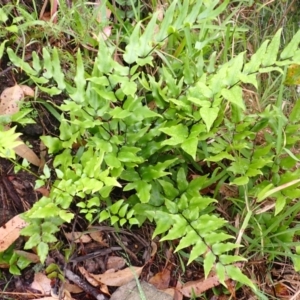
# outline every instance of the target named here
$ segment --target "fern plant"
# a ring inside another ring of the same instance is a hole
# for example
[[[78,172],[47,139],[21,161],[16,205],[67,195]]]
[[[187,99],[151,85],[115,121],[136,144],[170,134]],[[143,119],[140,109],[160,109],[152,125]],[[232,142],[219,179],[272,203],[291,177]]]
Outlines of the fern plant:
[[[283,75],[285,66],[298,62],[300,53],[297,49],[300,39],[300,31],[283,50],[279,52],[281,29],[271,41],[265,41],[248,62],[243,52],[216,68],[215,54],[210,49],[218,36],[213,32],[206,38],[197,32],[199,28],[209,28],[208,23],[222,13],[229,1],[197,2],[193,8],[189,8],[189,0],[180,3],[174,0],[167,10],[163,21],[159,23],[155,13],[143,27],[140,21],[128,37],[123,58],[128,65],[124,66],[113,59],[114,45],[100,40],[98,53],[91,72],[85,69],[82,53],[78,51],[76,57],[76,72],[73,83],[66,80],[57,49],[43,48],[42,59],[33,51],[31,65],[21,59],[9,48],[5,49],[14,65],[23,69],[32,81],[42,91],[51,95],[63,93],[67,95],[61,107],[59,137],[45,136],[41,138],[52,157],[56,179],[52,184],[50,195],[39,200],[23,217],[29,224],[22,234],[30,236],[24,248],[36,247],[42,262],[46,259],[50,244],[57,241],[55,234],[64,222],[69,222],[75,217],[70,208],[71,204],[76,204],[89,222],[105,221],[122,226],[127,223],[141,226],[146,219],[155,222],[156,226],[153,236],[162,235],[161,240],[181,239],[175,250],[190,249],[189,263],[202,255],[206,278],[213,268],[223,285],[227,277],[256,288],[235,264],[239,261],[245,261],[244,257],[232,254],[232,250],[239,248],[240,244],[234,242],[235,237],[227,233],[227,222],[214,210],[219,186],[224,181],[237,186],[249,196],[261,199],[275,186],[289,181],[290,177],[272,176],[273,186],[266,185],[267,178],[261,185],[255,185],[267,168],[275,174],[278,167],[285,168],[291,161],[282,163],[281,156],[284,150],[292,161],[296,157],[288,148],[297,136],[298,122],[296,110],[292,115],[296,126],[289,126],[277,106],[269,107],[260,115],[246,115],[242,84],[250,84],[257,88],[257,74],[276,72]],[[263,129],[269,127],[279,130],[276,137],[266,135],[267,145],[255,145],[255,138]],[[181,64],[163,55],[164,40],[169,36],[167,50],[176,49],[173,56],[182,59]],[[157,76],[146,73],[147,68],[155,65],[155,57],[160,57],[162,65]],[[201,195],[201,190],[213,184],[218,185],[214,197]],[[50,171],[46,165],[43,176],[37,181],[37,186],[43,185],[50,177]],[[209,174],[201,166],[200,161],[217,164]],[[188,165],[200,174],[197,178],[188,181]],[[286,203],[278,196],[275,213],[281,213]],[[290,141],[283,145],[283,127],[289,134]],[[194,59],[189,58],[182,50],[186,42],[186,50],[194,54]],[[122,199],[113,192],[117,189],[122,191]],[[249,221],[252,212],[248,210],[245,220]],[[153,35],[157,24],[159,28],[157,35]]]

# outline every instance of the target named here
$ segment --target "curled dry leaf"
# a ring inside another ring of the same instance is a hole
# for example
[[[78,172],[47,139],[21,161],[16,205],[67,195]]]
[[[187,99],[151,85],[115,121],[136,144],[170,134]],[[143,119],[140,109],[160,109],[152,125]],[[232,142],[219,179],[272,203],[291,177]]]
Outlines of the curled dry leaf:
[[[19,111],[19,107],[18,102],[25,98],[25,96],[28,96],[33,97],[34,95],[34,91],[29,87],[25,85],[15,85],[15,86],[7,88],[3,91],[0,97],[0,115],[11,115]]]
[[[11,115],[19,111],[19,109],[18,102],[24,98],[25,96],[23,90],[19,85],[15,85],[15,86],[7,88],[3,91],[0,97],[0,102],[1,100],[0,107],[0,115]]]
[[[163,292],[173,297],[173,300],[175,298],[175,294],[176,292],[175,288],[167,288],[169,289],[160,290]]]
[[[149,280],[149,283],[153,285],[158,289],[167,289],[169,286],[170,279],[171,273],[172,264],[168,264],[167,268],[166,266],[163,271],[158,273]]]
[[[14,250],[14,252],[20,256],[24,257],[33,263],[39,263],[40,261],[40,260],[39,256],[33,253],[28,252],[21,250]]]
[[[91,242],[91,238],[87,235],[82,233],[83,232],[72,232],[68,233],[65,233],[66,238],[70,241],[72,241],[76,243],[87,243]]]
[[[99,231],[93,231],[89,232],[90,237],[95,241],[99,243],[101,246],[105,247],[109,247],[109,246],[105,239],[104,238],[104,233],[98,230]]]
[[[36,298],[34,299],[37,300],[57,300],[60,298],[57,296],[49,296],[51,297]],[[74,298],[70,298],[70,296],[68,295],[66,295],[62,298],[60,299],[65,300],[75,300]]]
[[[96,287],[99,286],[98,280],[97,282],[86,269],[85,271],[85,268],[80,266],[78,266],[78,267],[78,268],[80,272],[86,279],[90,284]]]
[[[70,292],[70,293],[74,293],[74,294],[83,292],[83,290],[81,288],[74,284],[68,283],[70,282],[65,282],[64,285],[64,289]]]
[[[108,269],[112,269],[117,270],[121,269],[125,266],[126,262],[126,260],[124,258],[116,256],[110,256],[107,261],[106,268]]]
[[[41,164],[41,162],[37,155],[25,144],[24,144],[21,139],[18,138],[17,141],[21,141],[22,143],[21,145],[15,147],[14,150],[16,154],[25,159],[30,163],[34,165],[39,167]]]
[[[24,99],[25,96],[34,96],[34,91],[29,87],[25,85],[16,85],[5,89],[0,96],[0,115],[5,115],[10,116],[19,111],[19,104],[20,100]],[[39,167],[41,163],[40,160],[34,152],[18,138],[17,141],[20,141],[22,144],[14,148],[15,153],[23,158],[25,158],[29,162]],[[6,130],[8,130],[10,126],[6,126]]]
[[[17,215],[10,220],[4,225],[0,228],[0,252],[4,251],[15,241],[16,241],[20,234],[21,229],[28,225],[27,224],[24,220],[21,219],[19,215]]]
[[[22,90],[25,96],[32,97],[34,97],[35,93],[33,89],[26,85],[20,85],[20,87]]]
[[[51,291],[51,280],[44,274],[40,272],[36,273],[35,272],[33,283],[32,281],[31,288],[41,292],[44,295],[50,295]]]
[[[93,274],[90,274],[94,279],[103,284],[105,284],[109,286],[121,286],[129,282],[135,278],[139,277],[142,271],[143,267],[127,267],[129,268],[112,273],[106,273],[97,275]]]
[[[185,283],[179,290],[183,295],[190,298],[191,297],[194,295],[197,297],[204,292],[220,284],[220,282],[217,276],[212,276],[202,280],[192,281]]]
[[[48,197],[49,197],[50,192],[49,188],[48,188],[44,186],[36,189],[35,190],[35,191],[41,193],[43,196]]]

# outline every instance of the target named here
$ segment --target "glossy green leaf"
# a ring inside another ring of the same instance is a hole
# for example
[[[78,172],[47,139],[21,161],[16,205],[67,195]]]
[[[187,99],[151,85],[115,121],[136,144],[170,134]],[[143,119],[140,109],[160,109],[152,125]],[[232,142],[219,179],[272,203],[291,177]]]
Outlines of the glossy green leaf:
[[[288,44],[283,50],[280,55],[280,58],[283,60],[288,58],[292,58],[298,48],[298,46],[300,42],[300,31],[299,29],[295,35],[294,35],[292,39]]]
[[[188,224],[186,220],[180,215],[174,215],[172,218],[173,222],[173,226],[172,227],[168,232],[168,234],[164,236],[161,240],[161,241],[170,240],[174,240],[183,236],[186,232],[187,226]]]
[[[59,89],[64,90],[66,87],[64,75],[63,71],[62,73],[61,65],[57,48],[56,47],[53,49],[52,56],[53,73],[53,77],[56,82],[57,82],[58,86]]]
[[[219,243],[217,242],[212,245],[212,249],[214,254],[219,255],[225,252],[231,251],[232,250],[240,246],[236,245],[238,244],[230,243]]]
[[[204,270],[205,278],[207,278],[210,272],[211,271],[216,260],[216,257],[212,251],[210,251],[205,255],[204,260]]]
[[[229,160],[234,161],[235,159],[232,155],[227,152],[223,152],[225,151],[218,153],[217,155],[211,156],[205,159],[208,161],[216,162],[221,161],[224,159],[225,159]]]
[[[150,195],[152,185],[142,180],[140,180],[136,182],[136,186],[137,194],[142,203],[146,203],[149,202],[151,193]]]
[[[207,251],[208,251],[207,245],[200,239],[198,239],[195,244],[190,253],[189,259],[187,264],[189,265],[189,264]]]
[[[232,264],[237,262],[240,261],[247,261],[246,259],[241,256],[233,255],[227,255],[223,254],[219,256],[219,261],[224,265]]]
[[[218,117],[219,109],[218,107],[204,107],[200,108],[200,114],[206,126],[207,130],[207,132],[209,132],[214,122],[217,118]]]
[[[195,244],[196,242],[199,238],[198,234],[193,230],[189,227],[188,226],[186,232],[188,233],[183,237],[180,240],[178,245],[175,250],[175,252],[179,251],[180,250]]]
[[[131,64],[136,61],[138,57],[138,53],[140,45],[140,32],[141,22],[138,22],[135,26],[133,31],[129,39],[129,42],[125,48],[125,52],[123,56],[123,59],[129,64]]]
[[[37,245],[37,252],[41,261],[42,265],[44,263],[47,257],[49,251],[49,247],[47,243],[41,242]]]
[[[245,109],[245,105],[243,99],[242,93],[242,89],[240,86],[236,85],[230,89],[222,89],[221,93],[223,97],[231,103],[232,103],[244,110]]]
[[[116,202],[112,205],[110,206],[109,210],[114,214],[118,214],[118,212],[124,201],[122,198],[121,200],[120,200]]]
[[[250,61],[244,66],[243,73],[246,74],[257,72],[260,66],[265,58],[266,50],[269,43],[269,40],[267,40],[263,42],[259,48],[251,57]]]
[[[153,238],[159,234],[166,232],[173,224],[173,222],[172,218],[170,218],[169,214],[165,213],[161,211],[157,211],[152,215],[155,216],[156,224],[157,225],[153,233],[152,238]]]
[[[252,281],[245,275],[242,272],[238,267],[231,265],[225,267],[226,271],[226,273],[230,278],[239,282],[243,284],[247,285],[253,289],[256,290],[256,288]]]
[[[223,284],[225,287],[226,285],[225,281],[226,277],[226,273],[225,268],[223,264],[223,263],[218,262],[216,265],[216,273],[221,284]]]
[[[276,62],[279,48],[280,44],[281,35],[282,31],[282,27],[281,29],[279,29],[273,37],[269,45],[268,46],[266,53],[265,58],[262,62],[262,66],[264,67],[273,65]]]
[[[74,214],[63,210],[60,210],[59,215],[59,217],[65,221],[65,222],[70,223],[73,218],[74,218]]]
[[[232,184],[238,185],[239,186],[248,184],[249,181],[249,177],[247,176],[240,176],[242,177],[238,177],[234,179],[231,183]]]
[[[27,74],[32,75],[37,75],[37,72],[33,69],[31,68],[30,64],[26,62],[22,59],[17,56],[11,48],[7,48],[6,50],[9,57],[9,58],[13,64],[26,72]]]
[[[184,168],[181,167],[178,171],[177,176],[177,185],[180,192],[184,192],[187,188],[188,186],[188,182],[186,178],[186,173],[184,169]]]
[[[172,127],[166,127],[159,129],[161,131],[167,134],[168,135],[172,137],[161,144],[165,145],[177,145],[185,141],[185,140],[188,136],[188,128],[182,124],[178,124],[180,125],[170,126]]]
[[[181,148],[195,160],[196,160],[196,156],[198,144],[199,141],[198,140],[196,137],[189,137],[181,144]]]
[[[0,45],[0,60],[2,57],[4,52],[5,46],[5,45],[8,40],[4,40]]]
[[[276,216],[277,215],[283,210],[286,205],[286,200],[287,200],[285,196],[281,194],[280,195],[275,198],[277,198],[275,204],[275,211],[274,215]]]
[[[17,263],[18,268],[21,270],[25,269],[26,267],[30,265],[31,261],[25,257],[21,255],[20,255],[18,260]]]
[[[41,241],[41,236],[39,231],[37,232],[36,232],[32,235],[30,236],[28,240],[25,244],[24,249],[32,249],[32,248],[37,246]]]
[[[162,187],[165,195],[168,199],[173,200],[178,196],[179,192],[174,186],[174,183],[169,182],[165,180],[158,180],[158,181]]]

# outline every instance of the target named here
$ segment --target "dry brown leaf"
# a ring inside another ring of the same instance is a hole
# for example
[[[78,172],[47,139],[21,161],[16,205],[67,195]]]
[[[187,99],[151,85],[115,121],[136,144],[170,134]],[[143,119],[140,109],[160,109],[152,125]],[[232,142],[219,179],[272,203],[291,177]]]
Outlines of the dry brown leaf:
[[[95,241],[99,243],[100,245],[105,247],[109,247],[108,243],[106,241],[103,236],[104,236],[103,232],[99,231],[93,231],[89,232],[90,237]]]
[[[40,169],[43,169],[44,165],[45,165],[47,152],[47,148],[42,140],[41,142],[40,140],[40,152],[39,150],[40,156],[39,154],[40,158]]]
[[[64,289],[70,292],[70,293],[74,293],[74,294],[83,292],[83,290],[81,288],[74,284],[68,283],[70,282],[65,282],[64,285]]]
[[[30,163],[34,165],[39,167],[41,164],[41,162],[37,155],[25,144],[23,143],[21,139],[18,138],[17,141],[21,141],[22,143],[22,144],[14,148],[15,153],[21,157],[25,159]]]
[[[176,292],[175,288],[166,288],[168,289],[160,290],[163,292],[173,297],[173,300],[175,298],[175,294]]]
[[[37,189],[35,189],[36,192],[40,192],[43,196],[48,197],[49,197],[50,191],[48,187],[47,189],[44,185],[43,187],[41,187]]]
[[[99,286],[99,282],[94,279],[89,272],[85,270],[86,269],[80,266],[78,266],[78,268],[80,272],[86,279],[90,284],[96,287]]]
[[[126,262],[126,260],[124,258],[116,256],[110,256],[107,261],[106,268],[109,269],[119,270],[123,268],[125,266]]]
[[[18,102],[23,99],[27,96],[34,97],[34,91],[29,87],[25,85],[16,85],[12,87],[10,87],[5,89],[0,96],[0,115],[11,115],[19,111],[19,109]]]
[[[170,272],[171,268],[169,267],[165,267],[163,271],[158,273],[154,276],[151,279],[150,277],[149,283],[153,285],[158,289],[164,290],[162,289],[167,289],[169,286],[171,271]]]
[[[4,251],[15,241],[16,241],[20,234],[21,229],[27,226],[27,223],[23,220],[21,219],[19,215],[17,215],[14,217],[1,227],[0,228],[0,252]]]
[[[33,282],[31,284],[31,288],[32,288],[39,291],[44,295],[50,295],[51,293],[51,281],[45,274],[38,272],[40,273],[35,273]]]
[[[107,296],[111,296],[110,292],[109,291],[108,286],[104,284],[100,284],[100,291],[104,294],[109,295]]]
[[[105,284],[109,286],[121,286],[129,282],[135,278],[140,276],[140,275],[142,271],[143,267],[129,267],[125,269],[118,271],[114,273],[107,273],[96,275],[94,274],[90,274],[94,279],[103,284]]]
[[[78,266],[79,270],[81,273],[86,279],[90,284],[96,287],[99,287],[102,293],[109,295],[110,295],[107,285],[100,283],[91,276],[91,272],[90,274],[85,268]]]
[[[26,85],[19,85],[23,92],[25,96],[32,97],[34,97],[35,93],[33,89]]]
[[[6,263],[0,263],[0,268],[10,268],[10,264]]]
[[[0,115],[11,115],[19,111],[19,104],[20,100],[24,99],[25,96],[34,96],[34,91],[29,87],[25,85],[15,85],[15,86],[7,88],[3,91],[0,97]],[[16,140],[22,142],[22,144],[14,148],[15,153],[25,159],[29,162],[37,166],[40,166],[40,160],[37,156],[28,146],[24,144],[20,138]],[[8,130],[9,126],[6,126],[6,130]]]
[[[38,299],[34,298],[34,300],[58,300],[58,296],[57,298],[53,297],[45,297],[41,298],[36,298]]]
[[[39,256],[33,253],[28,252],[21,250],[14,250],[14,252],[20,256],[24,257],[33,263],[37,263],[41,261],[40,260]]]
[[[33,299],[35,300],[57,300],[60,298],[57,296],[49,296],[51,297],[36,298]],[[65,295],[62,299],[63,300],[75,300],[74,298],[70,298],[70,297],[69,295]]]
[[[192,281],[185,283],[179,290],[184,296],[188,297],[192,297],[193,295],[198,296],[204,292],[220,284],[219,280],[217,276],[212,276],[202,280]]]
[[[91,242],[91,238],[86,234],[84,234],[81,232],[71,232],[69,233],[65,233],[66,238],[70,241],[72,241],[76,243],[87,243]]]
[[[0,107],[0,115],[11,115],[19,111],[19,109],[18,102],[23,99],[25,97],[23,89],[18,85],[15,85],[15,86],[7,88],[3,91],[0,97],[0,102],[1,100]]]
[[[157,248],[158,248],[156,243],[152,241],[151,242],[151,255],[150,255],[152,259],[154,257],[157,252]]]

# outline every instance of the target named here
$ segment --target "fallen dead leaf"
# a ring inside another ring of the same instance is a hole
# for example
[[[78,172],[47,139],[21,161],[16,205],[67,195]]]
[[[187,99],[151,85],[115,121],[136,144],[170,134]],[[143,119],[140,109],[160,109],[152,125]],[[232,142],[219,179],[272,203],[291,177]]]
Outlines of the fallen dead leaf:
[[[93,231],[89,232],[90,237],[95,241],[99,243],[100,245],[105,247],[109,247],[108,243],[106,241],[103,236],[104,236],[103,232],[99,231]]]
[[[167,289],[169,286],[171,271],[171,264],[170,264],[165,268],[164,267],[163,271],[158,273],[151,278],[150,277],[149,283],[153,285],[158,289],[163,290],[163,289]]]
[[[58,300],[58,298],[52,297],[44,297],[42,298],[38,298],[36,299],[35,297],[35,300],[54,300]]]
[[[97,286],[99,286],[99,282],[94,279],[92,275],[91,277],[91,275],[87,270],[86,271],[84,267],[78,266],[78,268],[80,272],[86,279],[90,284],[96,287]]]
[[[35,191],[40,192],[43,196],[48,197],[49,197],[50,191],[48,187],[47,189],[44,185],[43,187],[41,187],[37,189],[35,189]]]
[[[176,292],[175,288],[166,288],[168,289],[160,290],[163,292],[173,297],[174,298],[175,298],[175,294]]]
[[[34,97],[35,93],[33,89],[26,85],[19,85],[23,92],[25,96],[32,97]]]
[[[197,297],[204,292],[220,284],[220,282],[217,276],[212,276],[202,280],[192,281],[185,283],[179,290],[183,295],[187,297],[191,297],[194,295]]]
[[[16,241],[20,234],[21,229],[27,226],[27,223],[23,220],[21,219],[19,215],[17,215],[14,217],[1,227],[0,228],[0,252],[4,251],[15,241]]]
[[[68,283],[70,282],[65,282],[64,285],[64,289],[70,292],[70,293],[74,293],[74,294],[83,292],[83,290],[81,288],[74,284]]]
[[[23,256],[24,257],[33,263],[37,263],[41,261],[40,260],[39,256],[33,253],[28,252],[21,250],[14,250],[14,252],[20,256]]]
[[[16,85],[5,89],[0,96],[0,115],[5,115],[10,116],[19,111],[19,102],[27,96],[34,97],[34,91],[29,87],[25,85]],[[24,144],[20,138],[18,138],[15,140],[22,143],[14,148],[15,153],[23,158],[25,158],[29,162],[39,167],[41,163],[40,160],[34,152],[25,144]],[[5,130],[9,130],[9,126],[5,126]]]
[[[50,295],[51,291],[51,280],[44,274],[40,272],[39,273],[35,273],[33,282],[31,284],[31,288],[32,288],[39,291],[44,295]]]
[[[124,258],[116,256],[110,256],[107,261],[106,268],[109,269],[119,270],[123,268],[125,266],[126,262],[126,260]]]
[[[58,297],[52,296],[48,297],[38,298],[36,299],[35,297],[35,300],[57,300],[60,298],[57,296]],[[62,299],[63,300],[75,300],[74,298],[70,298],[70,297],[69,295],[65,295]]]
[[[29,87],[25,85],[15,85],[15,86],[7,88],[1,93],[0,98],[0,115],[11,115],[19,111],[19,104],[18,102],[22,100],[27,96],[33,97],[34,95],[34,91]]]
[[[150,255],[152,259],[154,257],[157,252],[157,248],[158,248],[156,243],[152,241],[151,242],[151,255]]]
[[[71,232],[69,233],[65,233],[66,238],[70,241],[72,241],[76,243],[87,243],[91,242],[91,238],[86,234],[84,234],[81,232]]]
[[[101,31],[98,38],[96,34],[93,34],[93,36],[98,40],[100,36],[104,41],[108,39],[111,34],[111,32],[112,26],[107,26]],[[103,23],[103,21],[109,20],[109,19],[111,15],[111,10],[109,10],[106,6],[106,9],[105,18],[102,18],[102,12],[99,12],[97,15],[97,20],[99,23]],[[95,4],[95,7],[98,8],[101,4],[102,1],[101,0],[97,0]]]
[[[16,86],[10,87],[5,89],[0,96],[1,105],[0,106],[0,115],[11,115],[19,111],[19,107],[18,102],[23,99],[24,99],[25,96],[23,90],[19,85],[14,85]]]
[[[129,282],[135,278],[140,276],[140,275],[142,271],[143,267],[127,267],[129,268],[112,273],[106,273],[97,275],[93,274],[90,274],[94,279],[103,284],[105,284],[109,286],[121,286]]]
[[[25,159],[30,163],[34,165],[39,167],[41,165],[41,161],[40,160],[37,156],[27,145],[22,142],[22,140],[18,138],[17,141],[21,141],[22,143],[21,145],[15,147],[14,150],[16,154]]]

